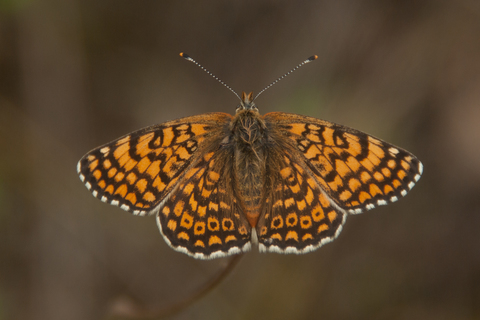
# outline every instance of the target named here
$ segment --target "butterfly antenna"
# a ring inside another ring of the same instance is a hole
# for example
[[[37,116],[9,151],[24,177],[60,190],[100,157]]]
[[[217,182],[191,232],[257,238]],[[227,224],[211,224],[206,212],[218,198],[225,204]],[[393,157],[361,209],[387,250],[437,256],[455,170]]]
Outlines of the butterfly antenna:
[[[281,80],[295,71],[304,65],[313,61],[317,59],[319,57],[316,55],[310,57],[292,69],[291,70],[275,80],[258,93],[252,101],[256,100],[262,93],[277,83]]]
[[[220,83],[227,88],[236,95],[239,100],[242,100],[238,94],[229,86],[213,74],[188,55],[182,52],[180,55],[182,57],[188,61],[192,62],[204,71],[215,79]]]

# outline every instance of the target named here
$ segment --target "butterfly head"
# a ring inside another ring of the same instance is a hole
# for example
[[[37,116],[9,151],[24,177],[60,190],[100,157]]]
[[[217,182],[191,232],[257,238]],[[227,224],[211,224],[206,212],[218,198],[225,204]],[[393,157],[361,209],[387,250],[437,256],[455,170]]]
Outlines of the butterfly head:
[[[242,92],[242,95],[240,105],[238,105],[236,111],[237,113],[243,110],[251,110],[259,112],[254,102],[252,101],[254,100],[253,96],[253,92],[251,92],[248,94],[247,94],[244,92]]]

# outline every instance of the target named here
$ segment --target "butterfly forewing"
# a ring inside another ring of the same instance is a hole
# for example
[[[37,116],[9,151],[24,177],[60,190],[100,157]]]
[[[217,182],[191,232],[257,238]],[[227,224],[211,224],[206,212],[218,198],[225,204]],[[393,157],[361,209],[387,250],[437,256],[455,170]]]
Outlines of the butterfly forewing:
[[[187,169],[212,137],[222,136],[225,124],[231,120],[232,116],[224,113],[212,113],[198,116],[189,117],[146,128],[132,133],[112,142],[99,147],[86,154],[78,163],[77,170],[81,179],[94,196],[107,203],[118,206],[125,210],[141,215],[154,212],[156,208],[175,188]]]
[[[359,213],[373,208],[378,205],[384,205],[406,195],[420,178],[423,168],[419,160],[411,153],[367,134],[356,130],[318,119],[292,114],[274,112],[265,115],[265,119],[276,124],[276,129],[282,133],[304,157],[304,163],[310,170],[321,187],[331,200],[350,213]]]

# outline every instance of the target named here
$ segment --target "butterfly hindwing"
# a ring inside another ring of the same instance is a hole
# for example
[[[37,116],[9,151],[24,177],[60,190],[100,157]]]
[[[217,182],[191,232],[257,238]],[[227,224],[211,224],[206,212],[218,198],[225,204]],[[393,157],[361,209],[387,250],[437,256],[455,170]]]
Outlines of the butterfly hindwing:
[[[303,253],[311,251],[326,243],[330,242],[338,236],[346,219],[346,212],[334,204],[324,192],[310,171],[305,165],[300,157],[299,152],[279,142],[275,148],[269,152],[269,160],[267,164],[270,184],[261,217],[257,227],[260,251],[269,251],[283,253]]]
[[[186,171],[185,175],[175,191],[159,209],[157,218],[157,222],[165,238],[171,247],[194,257],[204,259],[214,258],[242,252],[250,249],[250,228],[233,190],[232,163],[230,152],[223,148],[220,143],[213,143],[211,150],[206,150],[202,158],[196,160],[195,164]]]

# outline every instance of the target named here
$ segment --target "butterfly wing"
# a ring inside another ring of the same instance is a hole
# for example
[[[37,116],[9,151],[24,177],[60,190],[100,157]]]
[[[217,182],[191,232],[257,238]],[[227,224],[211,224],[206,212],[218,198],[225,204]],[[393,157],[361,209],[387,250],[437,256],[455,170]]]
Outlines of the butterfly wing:
[[[318,119],[293,114],[281,113],[270,113],[264,116],[276,124],[276,128],[286,136],[297,150],[305,157],[305,162],[325,191],[340,207],[345,209],[350,213],[359,213],[373,208],[378,205],[384,205],[393,202],[406,195],[420,178],[424,168],[420,162],[412,153],[360,131]]]
[[[78,162],[77,171],[81,179],[94,196],[107,203],[118,206],[137,215],[151,214],[159,203],[165,200],[175,188],[187,169],[205,146],[214,137],[223,134],[223,126],[231,120],[231,115],[220,113],[211,113],[202,115],[184,118],[139,130],[90,151]]]
[[[206,151],[201,159],[186,171],[184,179],[180,183],[176,191],[168,199],[160,210],[157,216],[157,222],[164,236],[171,247],[196,258],[207,259],[221,257],[250,250],[250,227],[241,208],[233,187],[233,171],[232,150],[220,143],[217,147]]]
[[[257,228],[262,250],[282,252],[308,252],[335,238],[339,233],[348,213],[357,214],[381,205],[396,201],[410,190],[420,178],[423,168],[421,162],[411,153],[381,140],[359,131],[322,120],[293,114],[275,112],[266,114],[264,118],[269,127],[276,150],[267,165],[276,162],[281,165],[270,173],[281,183],[276,186],[272,185],[264,211],[265,218],[259,224]],[[290,224],[286,222],[290,216]]]
[[[306,166],[296,150],[280,141],[269,149],[269,160],[267,164],[267,190],[261,217],[256,228],[259,244],[259,250],[263,252],[269,251],[283,253],[303,253],[311,251],[326,243],[331,241],[338,236],[346,219],[347,213],[332,201],[321,187],[310,170]]]
[[[95,149],[86,154],[79,162],[77,168],[80,178],[95,197],[137,215],[157,214],[157,223],[167,243],[175,249],[198,258],[211,258],[240,252],[249,249],[250,230],[239,208],[230,184],[229,153],[221,144],[232,116],[224,113],[211,113],[177,120],[139,130]]]

